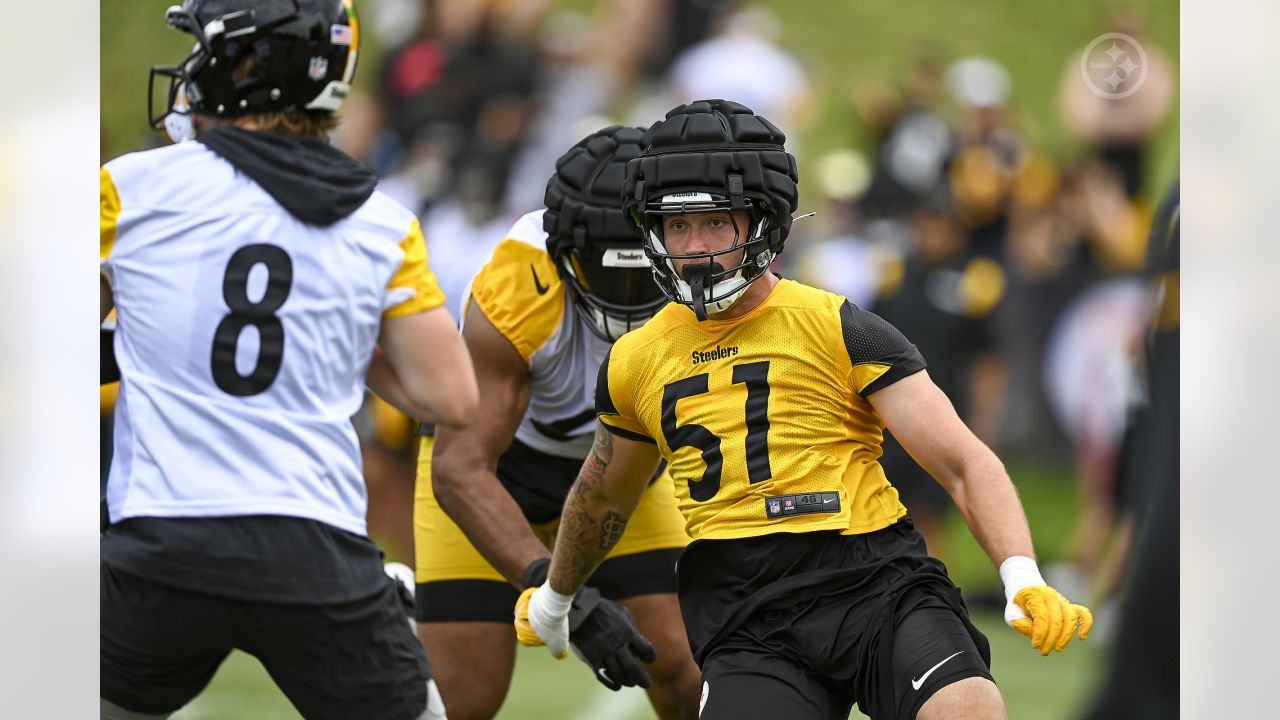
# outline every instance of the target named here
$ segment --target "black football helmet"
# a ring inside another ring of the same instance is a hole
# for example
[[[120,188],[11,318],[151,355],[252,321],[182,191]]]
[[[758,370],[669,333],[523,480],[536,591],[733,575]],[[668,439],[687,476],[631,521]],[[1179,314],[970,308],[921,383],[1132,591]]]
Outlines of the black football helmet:
[[[223,118],[290,109],[336,112],[346,98],[355,72],[361,32],[353,0],[185,0],[181,6],[171,6],[165,13],[169,27],[192,34],[197,42],[191,53],[177,66],[153,66],[148,82],[148,117],[152,128],[163,129],[166,115],[192,113]],[[154,104],[156,76],[168,78],[167,101],[158,115]],[[247,77],[236,81],[232,74],[251,51],[256,57],[254,68]]]
[[[547,233],[547,248],[562,276],[572,289],[575,301],[589,319],[588,328],[610,343],[626,332],[640,326],[668,301],[656,285],[639,234],[622,210],[622,184],[626,164],[638,156],[643,129],[612,126],[586,136],[557,161],[555,174],[549,179],[545,194],[544,229]]]
[[[699,101],[676,107],[644,134],[640,156],[627,164],[624,186],[624,206],[632,222],[641,229],[645,249],[660,290],[672,300],[692,308],[699,319],[726,309],[744,293],[748,285],[763,275],[786,241],[798,200],[798,176],[795,158],[784,149],[785,135],[766,119],[739,103],[717,99]],[[735,243],[728,249],[700,254],[674,255],[665,248],[663,215],[746,211],[750,218],[748,228],[735,228]],[[745,248],[741,262],[726,268],[716,259]],[[682,274],[677,272],[672,259],[704,261],[685,265]]]

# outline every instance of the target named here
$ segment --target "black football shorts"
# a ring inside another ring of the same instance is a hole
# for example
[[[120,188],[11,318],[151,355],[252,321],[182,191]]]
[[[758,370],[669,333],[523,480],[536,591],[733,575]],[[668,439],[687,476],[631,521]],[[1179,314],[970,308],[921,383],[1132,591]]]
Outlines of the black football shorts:
[[[103,561],[100,580],[100,697],[122,708],[139,713],[160,715],[176,711],[202,691],[232,649],[240,649],[256,657],[300,713],[307,719],[379,718],[412,720],[421,716],[427,704],[430,671],[424,650],[408,625],[396,582],[389,578],[383,590],[361,600],[323,605],[292,605],[230,599],[178,589],[117,570]]]
[[[782,537],[749,542],[739,560],[744,562],[765,552],[775,556],[787,554],[780,544],[806,543],[795,559],[799,572],[824,576],[828,584],[819,592],[811,592],[793,604],[772,602],[750,612],[741,623],[709,642],[701,661],[704,684],[700,720],[724,720],[761,717],[776,720],[826,718],[846,720],[854,703],[874,720],[912,720],[926,700],[944,686],[969,677],[990,678],[988,641],[969,621],[958,591],[937,562],[924,556],[923,543],[908,520],[857,540],[834,533],[813,533],[814,538]],[[686,618],[695,613],[690,597],[681,595]]]

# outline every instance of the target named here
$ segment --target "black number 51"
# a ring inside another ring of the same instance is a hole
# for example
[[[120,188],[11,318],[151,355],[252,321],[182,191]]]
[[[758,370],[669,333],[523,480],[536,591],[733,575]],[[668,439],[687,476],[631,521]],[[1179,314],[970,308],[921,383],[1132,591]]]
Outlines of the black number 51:
[[[694,447],[700,450],[706,467],[700,480],[688,482],[690,496],[694,501],[704,502],[714,497],[720,488],[723,460],[720,448],[721,439],[703,426],[694,423],[678,424],[676,416],[676,404],[681,399],[708,392],[708,373],[704,373],[667,384],[664,388],[662,403],[661,426],[667,443],[672,452],[682,447]],[[772,476],[768,452],[768,440],[769,422],[767,414],[770,389],[767,380],[769,360],[733,366],[732,383],[745,383],[747,390],[745,406],[747,477],[751,484],[769,480]]]

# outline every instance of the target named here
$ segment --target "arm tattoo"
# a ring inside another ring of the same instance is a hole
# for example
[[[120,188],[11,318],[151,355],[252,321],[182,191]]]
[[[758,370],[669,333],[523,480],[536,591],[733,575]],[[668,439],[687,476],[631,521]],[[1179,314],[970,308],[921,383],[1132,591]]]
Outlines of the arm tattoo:
[[[601,548],[608,550],[612,548],[620,539],[626,528],[627,520],[617,513],[610,511],[607,514],[601,527],[599,543]]]
[[[580,479],[592,487],[596,487],[603,481],[605,472],[613,457],[613,443],[612,434],[603,428],[597,427],[593,445],[584,464],[580,473]]]
[[[611,433],[598,426],[593,446],[584,463],[564,507],[556,544],[557,556],[555,586],[563,588],[578,587],[587,579],[604,556],[620,539],[628,521],[623,516],[610,510],[600,519],[592,516],[591,509],[598,502],[592,497],[604,481],[606,471],[613,458],[613,441]]]

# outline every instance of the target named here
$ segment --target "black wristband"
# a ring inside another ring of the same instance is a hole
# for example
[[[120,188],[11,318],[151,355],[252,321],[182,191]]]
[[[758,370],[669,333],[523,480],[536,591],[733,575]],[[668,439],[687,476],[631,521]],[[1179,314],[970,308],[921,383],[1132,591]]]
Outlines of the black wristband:
[[[547,579],[551,560],[548,558],[540,558],[530,563],[523,572],[521,578],[521,585],[526,589],[530,587],[541,586]]]

